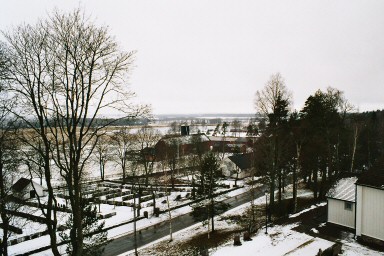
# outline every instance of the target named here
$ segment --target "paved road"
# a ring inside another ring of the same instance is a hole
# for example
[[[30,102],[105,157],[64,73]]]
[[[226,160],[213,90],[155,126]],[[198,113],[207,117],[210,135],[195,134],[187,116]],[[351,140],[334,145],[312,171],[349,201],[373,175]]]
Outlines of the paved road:
[[[145,245],[156,240],[169,235],[169,226],[168,222],[163,222],[144,229],[137,233],[137,238],[138,248]],[[115,256],[134,249],[134,234],[129,234],[113,240],[107,244],[104,251],[103,256]],[[173,233],[183,229],[195,224],[193,217],[189,213],[173,218],[172,223],[172,227]],[[244,193],[224,200],[224,202],[229,204],[229,209],[231,209],[248,202],[251,200],[251,192],[246,192]],[[254,199],[263,195],[266,188],[266,186],[262,186],[255,189],[255,194]]]

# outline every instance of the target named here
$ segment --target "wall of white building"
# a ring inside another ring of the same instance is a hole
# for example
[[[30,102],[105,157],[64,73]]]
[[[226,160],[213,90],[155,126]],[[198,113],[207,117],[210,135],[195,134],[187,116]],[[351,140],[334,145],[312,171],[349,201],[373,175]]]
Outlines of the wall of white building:
[[[347,227],[354,229],[355,227],[355,203],[350,203],[352,207],[352,209],[346,209],[345,206],[345,201],[328,198],[328,222],[339,225]]]
[[[358,236],[363,235],[374,238],[384,241],[384,190],[377,189],[358,185],[357,188],[357,203],[356,207],[357,211],[356,234]]]

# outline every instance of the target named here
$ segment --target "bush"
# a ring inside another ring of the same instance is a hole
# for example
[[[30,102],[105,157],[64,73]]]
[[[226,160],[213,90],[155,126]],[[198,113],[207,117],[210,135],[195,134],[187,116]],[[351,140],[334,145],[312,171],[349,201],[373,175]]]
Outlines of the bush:
[[[291,213],[293,212],[293,206],[294,208],[293,199],[286,199],[281,201],[281,205],[278,205],[277,202],[275,206],[275,210],[274,214],[279,217],[286,216]]]
[[[204,205],[198,205],[200,204],[193,206],[193,212],[192,210],[191,214],[197,222],[198,221],[203,221],[207,219],[208,212],[206,206]],[[215,202],[214,205],[214,214],[215,216],[219,215],[229,209],[229,204],[221,202]]]

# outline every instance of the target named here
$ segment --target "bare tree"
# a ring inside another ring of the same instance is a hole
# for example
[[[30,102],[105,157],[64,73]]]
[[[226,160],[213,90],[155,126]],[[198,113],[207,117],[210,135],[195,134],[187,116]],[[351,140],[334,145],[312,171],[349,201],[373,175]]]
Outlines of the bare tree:
[[[153,171],[153,165],[156,156],[154,147],[161,137],[161,135],[159,131],[150,126],[143,126],[142,128],[138,130],[137,135],[137,139],[139,147],[141,159],[141,162],[144,170],[145,180],[145,186],[149,186],[149,176]]]
[[[48,197],[45,208],[41,210],[45,217],[53,254],[60,255],[57,246],[57,219],[56,215],[53,176],[58,172],[62,178],[68,190],[72,211],[70,231],[70,246],[72,255],[87,255],[85,248],[82,222],[84,218],[82,191],[82,183],[86,177],[84,168],[93,152],[96,145],[96,137],[100,130],[113,121],[101,124],[97,122],[100,115],[107,113],[113,109],[125,116],[136,116],[143,113],[143,108],[132,105],[131,98],[135,95],[125,87],[125,81],[133,60],[134,52],[124,52],[120,50],[116,42],[109,34],[107,27],[96,27],[79,9],[67,14],[55,12],[48,19],[41,21],[34,25],[22,25],[4,34],[8,42],[11,62],[10,77],[14,92],[18,97],[19,110],[15,112],[42,141],[41,149],[25,141],[27,145],[38,152],[44,161],[43,166],[45,179],[48,191]],[[55,164],[50,164],[51,158]]]
[[[100,178],[103,182],[105,178],[105,169],[107,162],[111,161],[112,157],[110,153],[111,148],[110,147],[110,139],[105,133],[101,133],[103,134],[96,136],[96,143],[94,152],[95,157],[95,161],[99,166],[100,174]]]
[[[0,107],[0,213],[1,221],[0,226],[4,232],[1,240],[0,238],[0,249],[1,255],[8,255],[8,239],[14,230],[12,229],[15,219],[12,213],[21,206],[12,199],[12,185],[16,182],[18,165],[21,159],[17,155],[19,142],[17,141],[16,132],[17,130],[13,119],[10,119],[9,113],[2,104]]]
[[[286,100],[291,104],[292,93],[287,89],[284,79],[279,72],[275,74],[271,75],[270,79],[267,82],[264,87],[261,91],[256,91],[255,98],[255,108],[259,114],[264,115],[264,117],[268,117],[268,114],[273,113],[273,111],[276,107],[278,103],[278,97],[280,96],[282,100]]]
[[[15,101],[8,95],[3,83],[5,79],[7,62],[4,50],[4,46],[0,44],[0,216],[1,220],[0,227],[2,230],[3,235],[0,241],[0,254],[7,256],[8,254],[8,239],[14,230],[13,225],[15,219],[11,212],[16,210],[19,206],[12,198],[12,186],[15,182],[17,177],[17,170],[20,158],[18,152],[20,143],[17,139],[17,133],[19,126],[15,117],[11,112],[15,105]]]
[[[240,120],[237,119],[233,120],[232,125],[232,126],[234,130],[234,135],[235,137],[240,134],[241,126],[242,124]]]
[[[112,135],[112,143],[114,146],[117,152],[117,157],[115,158],[117,163],[120,167],[122,171],[123,175],[123,185],[126,181],[126,174],[128,166],[129,161],[133,159],[129,159],[129,152],[132,150],[136,149],[137,143],[137,137],[133,134],[131,133],[131,129],[127,127],[122,127]]]
[[[362,126],[363,126],[361,122],[354,120],[352,125],[353,127],[353,135],[352,140],[353,138],[353,143],[351,157],[350,172],[353,173],[354,171],[354,166],[356,153],[357,145],[357,141],[359,137],[361,131]]]
[[[279,145],[278,134],[278,130],[281,123],[282,119],[286,118],[287,113],[285,113],[289,107],[291,103],[291,94],[288,90],[286,86],[283,78],[280,73],[277,73],[272,75],[265,85],[261,91],[257,91],[255,97],[255,107],[257,112],[265,117],[268,117],[269,121],[269,126],[271,134],[272,146],[272,152],[273,156],[271,157],[272,163],[270,164],[271,168],[269,176],[270,178],[270,209],[273,210],[274,204],[274,200],[275,180],[278,173]]]
[[[179,167],[179,162],[180,158],[179,149],[181,143],[180,138],[176,137],[174,138],[169,138],[167,141],[167,145],[165,148],[164,157],[165,155],[165,161],[166,161],[168,165],[168,169],[170,170],[171,176],[171,181],[172,189],[175,189],[175,175],[176,171]]]
[[[170,124],[170,128],[168,129],[167,133],[171,135],[176,135],[180,134],[180,124],[176,121],[175,121]]]

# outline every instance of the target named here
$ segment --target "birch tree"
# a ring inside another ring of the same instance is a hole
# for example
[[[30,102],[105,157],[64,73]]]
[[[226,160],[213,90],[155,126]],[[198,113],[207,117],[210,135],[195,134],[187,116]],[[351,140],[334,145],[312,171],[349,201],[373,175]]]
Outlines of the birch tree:
[[[110,153],[111,150],[110,145],[110,139],[105,133],[101,133],[103,134],[96,136],[95,153],[94,155],[95,161],[99,166],[100,176],[100,178],[103,182],[105,178],[105,169],[107,162],[111,161],[112,157]]]
[[[279,130],[282,120],[286,119],[291,103],[291,94],[286,87],[285,82],[280,73],[277,73],[272,75],[265,85],[262,90],[258,90],[255,95],[255,107],[257,112],[269,120],[268,128],[270,132],[271,148],[272,157],[268,158],[271,159],[269,175],[270,181],[270,208],[272,212],[274,208],[274,195],[276,176],[278,174],[279,146],[278,130]]]
[[[143,126],[142,128],[138,130],[137,135],[137,139],[138,147],[140,151],[140,160],[144,170],[145,180],[145,186],[149,186],[149,176],[153,171],[153,164],[155,160],[156,155],[155,157],[154,147],[161,137],[161,136],[160,132],[152,127],[148,126]]]
[[[135,135],[131,133],[130,128],[126,127],[122,127],[112,135],[112,143],[117,153],[115,158],[116,162],[121,169],[123,176],[123,185],[126,181],[127,169],[129,166],[129,161],[133,161],[129,157],[129,152],[135,149],[135,148],[137,144],[137,139]]]

